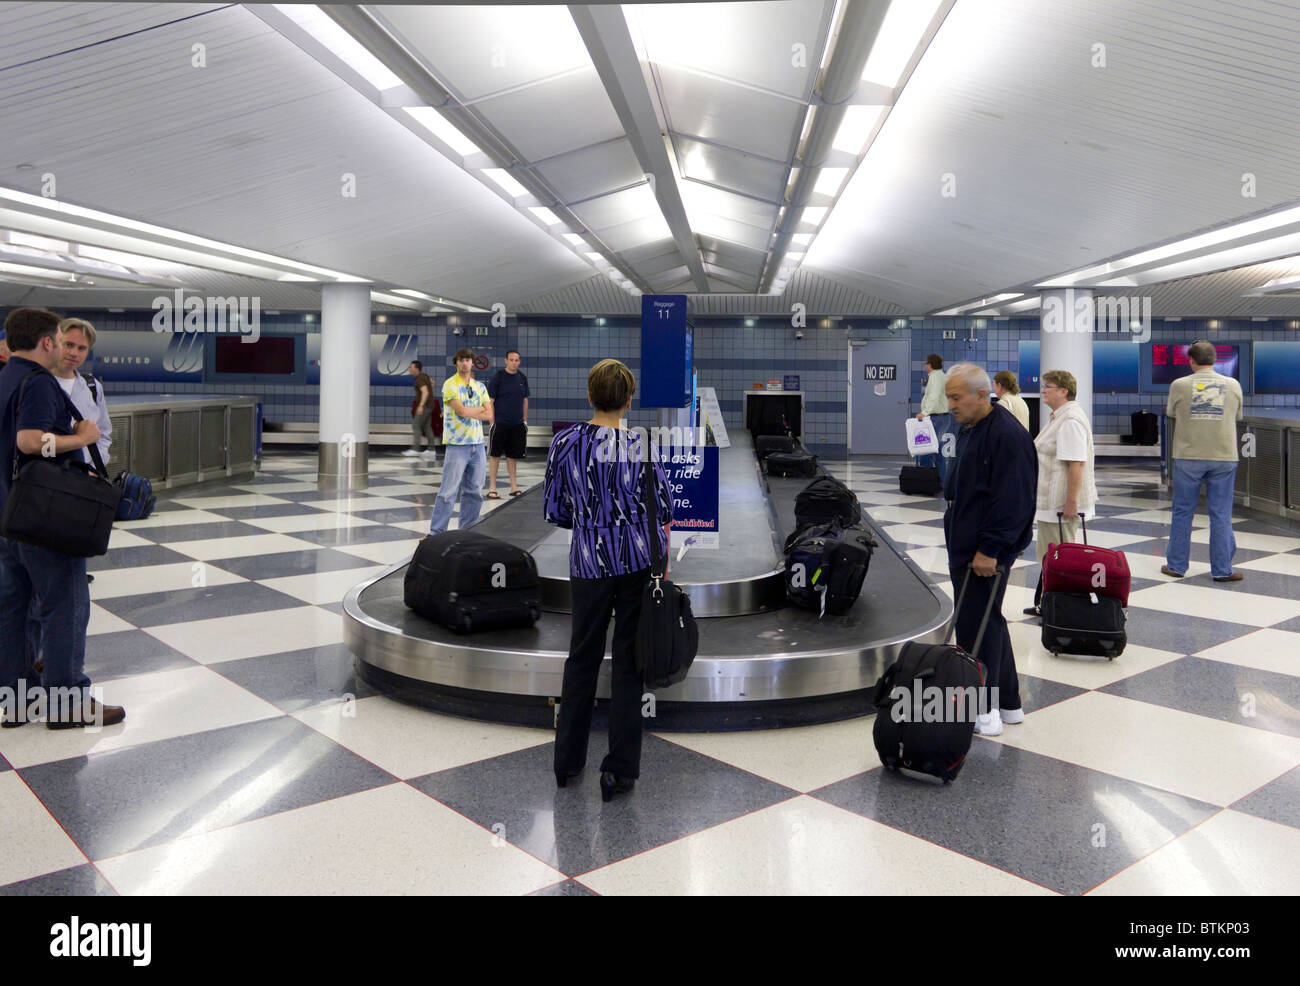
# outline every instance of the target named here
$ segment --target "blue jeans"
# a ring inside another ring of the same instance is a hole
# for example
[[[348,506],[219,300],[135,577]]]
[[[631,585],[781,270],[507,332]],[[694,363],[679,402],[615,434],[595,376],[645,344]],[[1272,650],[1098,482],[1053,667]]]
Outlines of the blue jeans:
[[[20,677],[33,686],[37,679],[30,665],[37,655],[29,653],[29,620],[38,623],[40,649],[45,661],[40,683],[46,687],[87,688],[91,682],[83,672],[90,604],[85,559],[0,537],[0,687],[15,688]]]
[[[1186,573],[1189,565],[1190,541],[1193,517],[1199,497],[1201,484],[1205,483],[1210,526],[1211,575],[1215,577],[1224,577],[1232,574],[1232,560],[1236,547],[1232,526],[1233,495],[1237,463],[1226,461],[1173,459],[1173,499],[1171,529],[1167,549],[1167,567],[1176,572]]]
[[[458,529],[464,530],[477,521],[482,505],[482,488],[486,478],[487,464],[484,444],[470,445],[445,445],[443,470],[440,490],[436,499],[430,526],[430,534],[442,533],[447,529],[455,503],[459,498],[461,506]]]
[[[952,417],[950,413],[942,414],[932,414],[928,416],[939,442],[940,451],[938,453],[917,457],[917,465],[927,467],[938,467],[941,486],[945,480],[948,462],[943,452],[944,435],[952,430]]]

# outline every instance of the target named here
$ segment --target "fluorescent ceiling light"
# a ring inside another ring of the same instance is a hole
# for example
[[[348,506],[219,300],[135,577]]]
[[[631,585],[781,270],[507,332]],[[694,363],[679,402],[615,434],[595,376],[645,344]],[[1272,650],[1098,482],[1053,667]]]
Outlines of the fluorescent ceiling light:
[[[880,28],[863,72],[861,79],[893,89],[898,85],[904,70],[911,59],[938,6],[938,0],[893,0]]]
[[[792,235],[792,241],[797,244],[805,247],[812,242],[816,234],[808,233],[796,233]]]
[[[873,129],[888,110],[886,106],[864,106],[858,105],[847,108],[832,143],[834,149],[857,155],[862,153]]]
[[[849,168],[825,168],[821,169],[814,187],[814,192],[832,197],[838,194],[848,174]]]
[[[601,254],[597,252],[586,252],[585,255],[593,264],[604,266],[608,265],[609,261]]]
[[[275,8],[291,19],[378,90],[382,91],[402,85],[402,80],[354,38],[315,5],[297,4],[275,4]]]
[[[77,245],[76,254],[81,257],[90,258],[128,267],[140,264],[153,265],[160,263],[158,259],[138,254],[86,245]]]
[[[529,211],[542,220],[546,225],[551,226],[558,224],[561,220],[551,209],[544,207],[529,207]]]
[[[584,246],[586,241],[581,235],[574,233],[565,233],[562,237],[574,246]]]
[[[528,190],[504,169],[496,168],[483,169],[483,173],[514,199],[528,194]]]
[[[803,208],[801,221],[815,226],[819,225],[824,219],[828,211],[826,207],[810,207]]]
[[[70,253],[70,244],[65,241],[19,232],[10,232],[7,236],[8,242],[16,246],[23,246],[58,253]]]
[[[428,131],[463,157],[475,153],[481,153],[481,149],[469,138],[434,108],[427,106],[403,107],[404,111]]]

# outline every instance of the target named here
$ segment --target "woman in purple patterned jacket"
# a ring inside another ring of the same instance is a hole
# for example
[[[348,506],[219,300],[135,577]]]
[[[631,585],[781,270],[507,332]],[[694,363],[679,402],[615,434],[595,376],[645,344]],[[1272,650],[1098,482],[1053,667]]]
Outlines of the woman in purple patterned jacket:
[[[639,772],[642,729],[641,708],[643,687],[635,666],[634,650],[641,600],[651,567],[650,522],[642,490],[642,469],[649,450],[661,529],[653,532],[666,559],[672,500],[664,469],[643,433],[620,428],[620,419],[629,409],[636,382],[625,364],[609,358],[594,365],[588,376],[588,399],[594,410],[591,421],[574,425],[554,436],[548,457],[544,488],[545,520],[573,532],[570,556],[572,609],[571,643],[564,674],[555,745],[555,772],[558,787],[580,773],[585,764],[593,707],[611,613],[614,617],[609,738],[609,752],[602,762],[600,783],[603,800],[632,789]]]

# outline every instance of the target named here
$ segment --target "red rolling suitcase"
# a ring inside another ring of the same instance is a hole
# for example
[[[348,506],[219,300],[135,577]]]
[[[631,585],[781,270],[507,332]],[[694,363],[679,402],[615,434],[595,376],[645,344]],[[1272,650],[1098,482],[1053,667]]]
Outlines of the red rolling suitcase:
[[[1121,606],[1127,607],[1131,584],[1131,575],[1124,552],[1087,545],[1086,523],[1080,515],[1083,534],[1083,543],[1050,544],[1042,565],[1043,592],[1092,593],[1119,599]],[[1058,520],[1064,516],[1058,512]]]

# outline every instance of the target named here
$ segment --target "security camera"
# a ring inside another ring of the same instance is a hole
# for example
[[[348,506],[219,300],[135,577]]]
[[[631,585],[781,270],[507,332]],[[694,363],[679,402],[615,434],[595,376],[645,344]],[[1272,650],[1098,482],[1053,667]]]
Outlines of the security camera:
[[[793,337],[797,340],[801,340],[804,338],[804,334],[802,330],[796,330]]]

